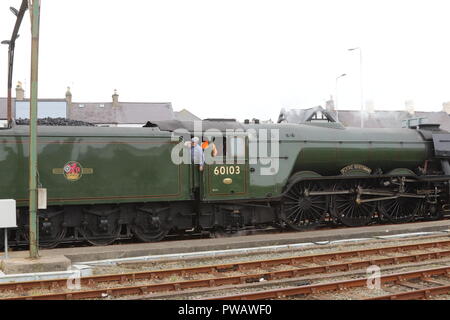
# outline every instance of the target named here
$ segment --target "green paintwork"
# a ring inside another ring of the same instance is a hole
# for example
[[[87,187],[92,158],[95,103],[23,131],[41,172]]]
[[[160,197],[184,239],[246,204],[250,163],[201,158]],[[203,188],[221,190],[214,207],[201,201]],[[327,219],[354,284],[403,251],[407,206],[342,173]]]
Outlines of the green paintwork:
[[[397,168],[388,172],[388,175],[392,175],[407,176],[415,176],[415,173],[408,169],[404,168]]]
[[[280,150],[279,169],[276,175],[266,176],[260,174],[261,164],[251,164],[249,168],[254,168],[255,172],[250,174],[248,199],[266,199],[280,195],[292,175],[302,171],[312,171],[324,176],[339,176],[342,168],[352,164],[358,164],[365,165],[373,170],[380,168],[385,174],[396,168],[406,168],[412,170],[423,164],[424,160],[432,158],[432,141],[426,141],[417,130],[409,129],[369,129],[334,127],[324,127],[309,125],[281,124],[244,125],[246,130],[250,128],[278,129],[280,138]]]
[[[49,204],[75,204],[191,200],[193,182],[191,176],[193,172],[188,164],[176,165],[171,162],[170,153],[178,140],[172,142],[170,132],[163,132],[156,128],[60,128],[40,127],[38,132],[39,172],[40,183],[48,190]],[[245,164],[239,164],[240,174],[214,175],[214,169],[222,164],[206,165],[204,171],[195,175],[201,182],[201,197],[204,201],[267,200],[277,197],[282,193],[290,177],[301,172],[307,177],[310,172],[323,176],[339,176],[342,168],[354,164],[364,165],[373,170],[380,169],[385,173],[397,168],[414,169],[432,156],[432,142],[424,139],[416,129],[366,129],[287,124],[242,125],[242,129],[274,129],[279,131],[279,170],[271,175],[261,175],[261,168],[268,167],[245,157]],[[19,199],[18,205],[26,205],[27,191],[28,132],[26,127],[17,127],[10,130],[0,130],[0,168],[2,175],[0,182],[0,198],[12,198]],[[78,161],[87,171],[80,180],[71,182],[61,174],[54,174],[53,169],[61,170],[68,161]],[[224,178],[232,178],[232,184],[224,184]],[[222,166],[228,167],[238,165],[226,163]],[[88,169],[94,170],[90,175]]]
[[[289,180],[292,181],[299,179],[310,178],[316,178],[321,177],[321,175],[313,171],[301,171],[292,175]]]
[[[204,181],[205,191],[203,197],[204,199],[213,200],[217,200],[236,196],[243,197],[248,196],[248,164],[215,164],[213,165],[206,165],[206,168],[204,176]],[[226,179],[230,179],[231,184],[225,184]]]
[[[174,165],[170,159],[171,151],[176,142],[171,141],[171,135],[151,128],[128,129],[116,128],[88,128],[84,127],[66,128],[39,127],[38,133],[39,181],[43,188],[47,188],[49,205],[136,202],[183,200],[190,200],[190,174],[189,165]],[[28,205],[28,177],[28,128],[20,126],[10,130],[0,131],[0,169],[2,176],[0,183],[0,198],[12,198],[18,200],[18,206]],[[84,168],[85,172],[78,181],[69,181],[62,173],[63,166],[71,161],[76,161]]]

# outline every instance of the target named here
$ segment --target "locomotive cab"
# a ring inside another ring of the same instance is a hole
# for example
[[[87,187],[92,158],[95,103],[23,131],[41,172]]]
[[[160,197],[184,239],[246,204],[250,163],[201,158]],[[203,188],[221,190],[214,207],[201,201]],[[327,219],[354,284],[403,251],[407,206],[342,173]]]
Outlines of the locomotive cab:
[[[217,149],[217,156],[212,156],[210,150],[206,149],[205,154],[205,165],[202,177],[201,192],[201,196],[203,200],[219,200],[245,196],[248,192],[249,175],[248,174],[248,138],[246,133],[235,133],[227,133],[223,136],[217,136],[213,139]]]

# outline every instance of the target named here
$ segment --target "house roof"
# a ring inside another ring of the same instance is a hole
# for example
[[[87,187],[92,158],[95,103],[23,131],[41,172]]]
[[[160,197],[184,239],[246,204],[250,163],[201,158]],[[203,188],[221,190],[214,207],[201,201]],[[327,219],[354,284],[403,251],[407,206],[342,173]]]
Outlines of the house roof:
[[[0,119],[6,119],[7,117],[7,98],[5,97],[0,97]],[[12,113],[14,116],[15,104],[15,100],[16,99],[12,98]]]
[[[3,119],[7,117],[7,99],[5,98],[0,98],[0,119]]]
[[[439,124],[442,129],[450,131],[450,116],[444,111],[435,112],[417,111],[413,114],[411,114],[406,111],[376,111],[372,112],[364,112],[364,127],[369,128],[401,128],[403,125],[403,120],[418,118],[426,118],[426,123],[433,124]],[[360,111],[354,110],[341,110],[330,112],[321,107],[314,107],[316,108],[304,109],[283,109],[281,110],[278,122],[297,123],[304,123],[310,121],[311,117],[315,112],[320,111],[325,115],[330,115],[337,121],[348,127],[360,127],[361,117]]]
[[[426,118],[426,123],[433,124],[440,124],[440,128],[446,130],[450,130],[450,117],[445,111],[434,112],[417,111],[412,115],[405,111],[376,111],[372,113],[364,113],[364,127],[369,128],[401,128],[403,125],[403,120],[418,118]],[[359,127],[361,120],[359,111],[347,110],[338,111],[338,119],[344,126],[351,127]]]
[[[169,121],[173,120],[190,121],[201,120],[196,116],[184,108],[178,112],[174,112],[170,102],[120,102],[115,106],[110,102],[74,102],[66,106],[66,117],[71,120],[87,122],[97,124],[144,124],[148,121]],[[0,119],[6,119],[7,115],[7,98],[1,96],[0,101]],[[44,102],[62,102],[66,103],[66,99],[39,99],[39,103]],[[13,98],[12,108],[13,116],[15,113],[15,98]],[[29,99],[25,99],[24,102],[29,102]],[[45,115],[47,118],[49,115]]]
[[[184,121],[196,121],[201,120],[201,119],[185,109],[183,109],[179,111],[175,111],[175,116],[177,120]]]
[[[117,123],[126,124],[145,123],[148,121],[175,120],[175,116],[172,107],[171,103],[144,103],[120,102],[117,106],[113,106],[113,103],[81,103],[77,102],[72,104],[68,109],[68,115],[69,119],[83,121],[100,124],[101,123]]]
[[[302,123],[311,121],[312,118],[320,112],[321,114],[331,122],[337,122],[335,114],[329,112],[321,106],[311,108],[307,109],[281,109],[278,121],[278,123],[286,122],[289,123]]]

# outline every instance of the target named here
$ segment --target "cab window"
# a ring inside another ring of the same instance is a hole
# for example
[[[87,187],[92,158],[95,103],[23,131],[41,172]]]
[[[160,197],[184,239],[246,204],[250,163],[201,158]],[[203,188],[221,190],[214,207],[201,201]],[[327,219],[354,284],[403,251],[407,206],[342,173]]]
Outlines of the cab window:
[[[245,137],[240,136],[236,137],[237,136],[231,136],[233,137],[228,137],[229,145],[228,143],[227,153],[227,157],[231,159],[244,159],[245,157]]]

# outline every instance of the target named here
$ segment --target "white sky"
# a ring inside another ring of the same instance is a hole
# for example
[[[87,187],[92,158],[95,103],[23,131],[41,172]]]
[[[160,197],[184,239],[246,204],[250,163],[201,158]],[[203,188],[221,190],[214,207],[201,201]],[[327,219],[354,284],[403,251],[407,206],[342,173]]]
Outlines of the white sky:
[[[282,107],[305,108],[322,105],[329,96],[335,94],[335,78],[344,72],[348,75],[339,80],[339,109],[360,109],[359,51],[347,52],[350,47],[362,47],[365,100],[373,100],[377,109],[403,109],[405,100],[414,99],[416,110],[441,111],[442,102],[450,100],[448,78],[450,74],[449,8],[448,1],[320,0],[303,1],[223,0],[126,0],[42,0],[40,45],[39,98],[63,98],[67,86],[71,86],[74,101],[110,101],[113,89],[117,88],[121,101],[172,102],[175,110],[186,108],[201,117],[222,117],[276,119]],[[22,81],[29,96],[30,60],[30,21],[28,12],[24,19],[16,46],[14,82]],[[16,21],[8,6],[20,7],[21,0],[0,0],[0,40],[9,39]],[[0,96],[6,96],[7,45],[0,48]]]

